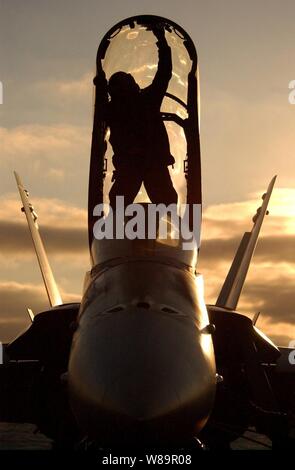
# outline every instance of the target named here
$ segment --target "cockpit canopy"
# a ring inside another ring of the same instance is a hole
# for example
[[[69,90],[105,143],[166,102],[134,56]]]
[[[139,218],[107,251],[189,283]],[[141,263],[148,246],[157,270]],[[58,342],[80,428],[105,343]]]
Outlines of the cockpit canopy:
[[[120,113],[127,114],[135,107],[131,91],[144,93],[154,82],[161,60],[167,63],[165,56],[171,49],[172,71],[168,78],[168,83],[164,91],[159,110],[159,128],[163,138],[167,138],[167,143],[171,156],[167,156],[165,166],[171,186],[177,194],[178,212],[181,216],[181,205],[201,205],[201,171],[200,164],[198,78],[197,55],[193,42],[185,31],[172,21],[156,16],[137,16],[122,21],[109,30],[101,42],[97,54],[96,94],[90,169],[89,192],[89,239],[91,247],[93,236],[93,227],[96,219],[93,215],[94,207],[101,203],[110,204],[110,192],[118,175],[117,162],[125,156],[114,155],[115,144],[109,117],[109,109],[115,101],[116,95],[119,102]],[[139,139],[135,138],[128,143],[128,152],[135,157],[124,169],[125,187],[132,183],[132,176],[136,168],[142,164],[142,152],[137,149]],[[154,202],[144,184],[140,184],[134,199],[134,203],[145,203]],[[146,122],[142,127],[140,112],[138,120],[134,119],[134,135],[144,135],[146,129],[152,126],[156,127],[157,123]],[[145,157],[148,162],[162,158],[152,150],[153,146],[147,141],[144,146],[148,149]],[[159,172],[155,166],[149,180],[156,180]],[[168,49],[163,46],[163,41],[168,45]],[[124,93],[129,98],[124,100]]]

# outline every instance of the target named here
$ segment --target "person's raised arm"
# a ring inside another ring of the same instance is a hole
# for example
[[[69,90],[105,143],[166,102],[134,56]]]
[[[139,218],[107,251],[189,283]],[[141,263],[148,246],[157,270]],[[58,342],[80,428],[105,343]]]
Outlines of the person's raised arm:
[[[159,94],[159,98],[163,98],[164,95],[168,87],[169,82],[172,76],[172,65],[171,50],[167,42],[165,35],[165,31],[162,26],[158,26],[153,29],[153,33],[157,39],[158,54],[159,56],[158,64],[158,68],[156,74],[150,87],[153,93]]]

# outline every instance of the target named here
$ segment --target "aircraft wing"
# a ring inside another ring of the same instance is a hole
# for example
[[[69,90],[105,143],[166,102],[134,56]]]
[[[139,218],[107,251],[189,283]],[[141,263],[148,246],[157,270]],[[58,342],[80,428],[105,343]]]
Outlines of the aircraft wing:
[[[276,179],[275,175],[271,181],[266,192],[262,197],[263,201],[262,206],[258,209],[256,214],[253,219],[254,224],[251,232],[245,232],[237,251],[220,293],[216,302],[216,306],[231,310],[235,310],[237,306],[244,284],[255,249],[260,231],[264,218],[267,213],[267,209],[268,205]]]
[[[23,206],[23,212],[25,212],[26,217],[32,239],[43,279],[46,290],[51,307],[63,304],[62,299],[50,266],[46,252],[39,232],[39,228],[37,222],[37,215],[28,197],[28,192],[24,188],[23,184],[18,174],[14,172],[15,177],[20,195]]]

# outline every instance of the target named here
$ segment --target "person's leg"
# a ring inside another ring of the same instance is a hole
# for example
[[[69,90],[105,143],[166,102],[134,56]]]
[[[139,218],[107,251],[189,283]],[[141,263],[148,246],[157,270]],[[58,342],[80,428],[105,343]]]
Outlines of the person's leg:
[[[161,203],[166,205],[173,204],[171,203],[177,204],[178,196],[173,186],[168,167],[166,166],[162,166],[153,168],[146,171],[144,177],[144,185],[146,189],[148,195],[152,203],[157,204]]]
[[[142,181],[142,173],[131,168],[122,167],[124,168],[116,171],[115,180],[110,190],[109,195],[110,205],[115,209],[116,196],[124,196],[124,202],[125,206],[132,204],[140,188]]]

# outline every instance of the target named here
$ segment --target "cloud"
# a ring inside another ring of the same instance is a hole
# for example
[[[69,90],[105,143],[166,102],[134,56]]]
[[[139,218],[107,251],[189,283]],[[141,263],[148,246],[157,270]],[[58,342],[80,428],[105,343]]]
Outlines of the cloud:
[[[26,310],[27,307],[31,308],[35,313],[49,309],[49,305],[46,294],[45,289],[42,285],[36,285],[28,283],[22,284],[14,282],[0,282],[1,313],[0,322],[0,341],[5,342],[12,340],[14,336],[18,334],[30,325],[30,320]],[[62,295],[64,302],[75,302],[80,301],[80,296],[70,293],[62,292]]]
[[[40,231],[53,272],[59,287],[66,292],[72,292],[80,296],[84,276],[89,267],[89,255],[87,233],[87,215],[85,210],[58,199],[34,198],[35,207],[39,217]],[[0,263],[1,267],[0,274],[0,282],[17,281],[20,286],[22,282],[41,283],[41,276],[32,242],[27,225],[25,215],[20,211],[21,203],[15,194],[8,194],[0,199]],[[0,294],[0,300],[2,319],[8,318],[2,307],[2,299]],[[11,308],[14,308],[15,298],[10,296]]]
[[[81,208],[62,200],[54,198],[45,198],[31,197],[29,194],[30,201],[33,205],[38,215],[38,220],[42,226],[66,227],[85,228],[87,225],[87,210]],[[7,193],[0,197],[0,222],[14,221],[14,222],[26,225],[24,214],[21,213],[21,204],[20,197],[15,193]]]
[[[294,280],[295,268],[295,190],[291,188],[276,188],[271,198],[270,205],[270,214],[265,220],[261,231],[261,235],[252,261],[238,307],[239,311],[252,317],[255,312],[260,310],[262,314],[258,324],[264,332],[281,344],[288,345],[289,341],[295,338],[295,284]],[[262,193],[256,192],[247,201],[212,205],[205,209],[203,218],[202,239],[198,266],[198,270],[204,275],[206,299],[207,303],[215,303],[221,288],[244,232],[252,229],[251,219],[259,205],[259,199]]]
[[[292,324],[295,326],[295,283],[294,276],[289,276],[283,273],[278,272],[276,277],[273,278],[266,276],[262,278],[256,278],[255,282],[249,282],[245,288],[243,295],[243,303],[249,305],[255,306],[255,311],[262,311],[269,319],[270,323],[278,323],[282,322]]]
[[[262,188],[261,190],[249,195],[249,199],[245,201],[210,205],[204,209],[202,235],[203,239],[214,238],[229,238],[235,235],[240,235],[245,231],[251,230],[252,226],[252,218],[255,214],[257,209],[262,204],[261,195],[265,192]],[[281,234],[295,234],[295,189],[291,188],[275,187],[272,194],[269,205],[269,210],[270,214],[265,219],[261,232],[262,236],[266,235]]]
[[[295,165],[293,156],[294,152],[293,136],[294,116],[292,106],[287,104],[287,92],[283,99],[281,95],[269,91],[268,99],[259,97],[249,99],[241,88],[235,92],[224,92],[219,82],[217,86],[205,87],[203,98],[207,105],[202,107],[201,133],[202,141],[202,157],[204,200],[210,203],[218,201],[226,201],[236,202],[237,195],[242,201],[248,191],[254,191],[269,180],[275,174],[279,175],[278,183],[282,186],[293,187]],[[263,90],[259,89],[261,95]]]
[[[1,179],[1,194],[10,193],[15,187],[13,173],[14,169],[19,173],[25,184],[37,195],[44,197],[54,197],[58,199],[65,199],[74,204],[86,207],[88,173],[89,169],[89,159],[91,144],[91,135],[90,128],[60,124],[54,125],[26,125],[10,128],[0,127],[1,162],[2,166]]]
[[[48,93],[57,98],[69,98],[72,100],[79,99],[85,99],[92,95],[94,72],[88,72],[78,79],[74,80],[54,80],[54,79],[38,82],[35,85],[36,89],[43,94],[48,94]]]
[[[240,301],[238,310],[252,317],[257,310],[263,312],[258,324],[265,333],[285,344],[295,336],[295,284],[294,280],[295,268],[295,233],[291,231],[293,217],[292,209],[294,191],[287,188],[280,188],[271,202],[271,215],[266,218]],[[85,266],[84,272],[88,267],[87,220],[86,210],[61,200],[48,198],[34,198],[33,203],[39,216],[40,230],[50,257],[53,261],[57,260],[54,271],[66,291],[79,292],[81,287],[81,266]],[[214,303],[220,290],[244,231],[252,228],[251,218],[259,204],[252,198],[245,202],[210,206],[204,211],[203,238],[198,266],[198,270],[204,275],[205,285],[205,299],[207,303]],[[14,271],[9,271],[11,264],[16,263],[14,270],[18,271],[26,266],[26,279],[30,279],[31,268],[24,261],[26,257],[35,257],[24,216],[20,212],[20,204],[16,194],[7,194],[0,199],[0,242],[2,249],[2,265],[4,274],[12,276]],[[23,311],[22,305],[32,298],[40,299],[37,292],[32,295],[19,297],[13,295],[6,297],[7,308]],[[286,210],[279,209],[281,200]],[[10,317],[3,313],[2,319]]]
[[[261,238],[258,242],[254,256],[255,262],[264,262],[269,264],[280,263],[286,263],[291,264],[295,263],[295,234],[293,235],[278,235],[261,237]],[[235,254],[241,239],[241,237],[233,237],[224,239],[218,238],[204,240],[201,246],[200,253],[200,258],[204,264],[206,262],[212,266],[225,261],[229,261],[233,260]]]
[[[66,255],[75,253],[77,257],[81,254],[85,257],[85,253],[88,249],[87,232],[87,211],[60,200],[45,198],[36,198],[34,201],[34,206],[38,215],[38,220],[40,232],[46,248],[49,253]],[[20,212],[21,202],[17,197],[11,194],[0,197],[0,244],[2,253],[11,254],[15,258],[16,256],[21,257],[35,253],[24,214]]]
[[[40,230],[46,249],[50,253],[56,254],[60,253],[64,255],[76,253],[77,255],[88,250],[87,233],[86,225],[84,229],[75,227],[57,227],[43,226]],[[0,221],[0,241],[2,249],[6,254],[10,253],[23,255],[26,253],[34,253],[33,245],[26,225],[18,223]]]
[[[53,181],[64,181],[65,175],[65,174],[64,170],[61,169],[51,168],[48,173],[48,177]]]
[[[10,128],[0,127],[1,157],[7,159],[17,156],[20,159],[30,159],[36,156],[39,158],[49,158],[53,163],[57,163],[62,152],[63,158],[69,158],[76,149],[84,146],[89,145],[89,141],[88,128],[68,125],[56,125],[48,126],[31,124]]]

